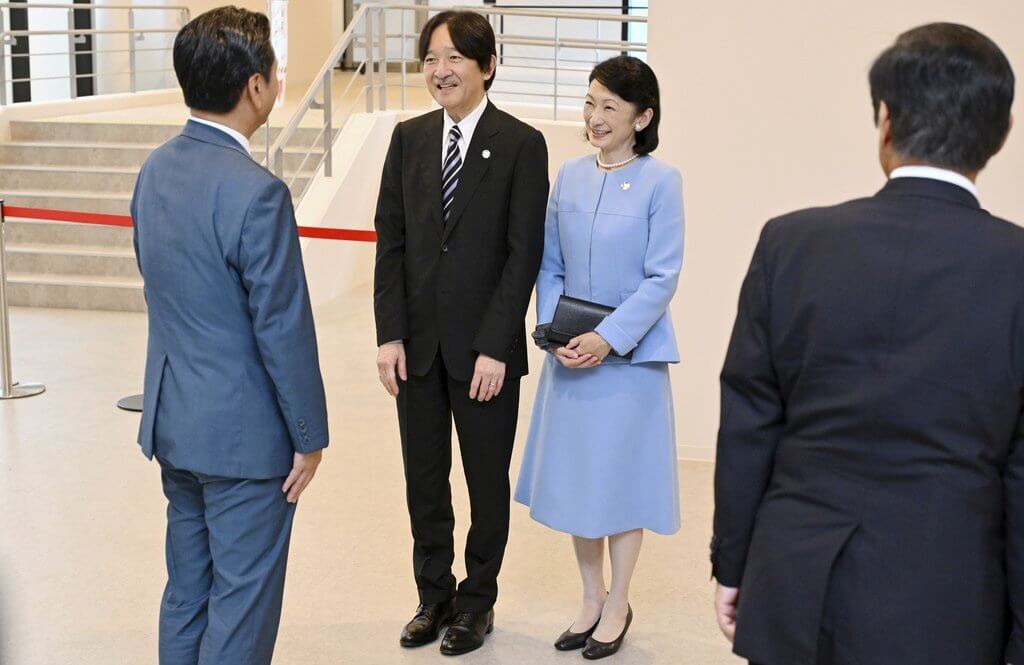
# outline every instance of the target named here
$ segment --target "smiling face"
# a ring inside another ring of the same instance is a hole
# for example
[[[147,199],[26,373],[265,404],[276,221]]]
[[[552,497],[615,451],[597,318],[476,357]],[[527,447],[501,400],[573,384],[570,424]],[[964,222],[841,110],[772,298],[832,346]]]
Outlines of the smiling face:
[[[458,122],[479,105],[485,94],[485,82],[492,77],[496,62],[492,55],[491,67],[486,71],[482,71],[477,61],[467,57],[458,51],[452,42],[447,25],[442,24],[432,33],[427,51],[423,61],[423,68],[426,84],[433,98],[446,109],[451,117]]]
[[[649,123],[653,113],[650,109],[640,112],[635,105],[622,99],[596,79],[591,82],[585,99],[583,116],[589,142],[606,155],[612,155],[631,150],[636,141],[637,125],[641,131]]]

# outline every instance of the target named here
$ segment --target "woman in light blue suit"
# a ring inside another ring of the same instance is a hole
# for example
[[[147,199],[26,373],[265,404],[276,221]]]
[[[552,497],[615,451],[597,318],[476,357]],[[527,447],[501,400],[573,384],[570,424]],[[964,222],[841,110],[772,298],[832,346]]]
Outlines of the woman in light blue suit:
[[[616,308],[593,332],[579,336],[564,347],[550,352],[543,366],[515,499],[529,506],[532,519],[572,535],[584,589],[582,606],[573,624],[554,643],[559,650],[582,648],[584,658],[595,659],[615,654],[633,618],[627,591],[641,547],[644,528],[662,534],[676,533],[680,523],[673,404],[667,364],[679,361],[668,305],[675,293],[682,262],[684,225],[681,176],[677,170],[648,155],[656,147],[660,112],[657,80],[652,70],[639,59],[622,56],[603,62],[592,71],[584,111],[587,137],[601,153],[566,162],[561,169],[548,206],[544,255],[537,286],[538,324],[550,322],[562,294]],[[603,564],[606,537],[612,566],[611,590],[606,591]]]

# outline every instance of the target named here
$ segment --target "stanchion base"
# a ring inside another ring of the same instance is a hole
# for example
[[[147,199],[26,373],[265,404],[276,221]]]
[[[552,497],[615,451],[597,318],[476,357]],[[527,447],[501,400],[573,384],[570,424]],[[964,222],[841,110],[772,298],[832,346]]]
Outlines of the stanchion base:
[[[0,394],[0,400],[15,399],[29,397],[41,394],[46,390],[45,386],[41,384],[31,383],[18,383],[13,386],[11,394],[7,395]]]
[[[122,398],[122,399],[117,402],[117,407],[122,410],[134,412],[141,412],[143,409],[143,394],[139,394]]]

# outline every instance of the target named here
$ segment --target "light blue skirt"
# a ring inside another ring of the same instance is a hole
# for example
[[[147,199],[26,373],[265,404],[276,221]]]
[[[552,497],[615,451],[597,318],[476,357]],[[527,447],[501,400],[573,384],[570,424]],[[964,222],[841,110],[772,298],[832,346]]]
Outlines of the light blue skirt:
[[[587,538],[599,538],[639,528],[663,534],[674,534],[680,527],[678,474],[672,394],[667,363],[644,363],[633,365],[612,359],[597,367],[583,370],[566,369],[549,353],[543,366],[514,500],[530,507],[531,518],[556,530]]]

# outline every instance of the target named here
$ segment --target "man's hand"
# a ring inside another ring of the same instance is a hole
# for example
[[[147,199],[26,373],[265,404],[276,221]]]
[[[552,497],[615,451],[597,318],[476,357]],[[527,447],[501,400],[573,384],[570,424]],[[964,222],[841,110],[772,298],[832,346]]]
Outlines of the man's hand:
[[[392,342],[380,346],[378,350],[377,363],[379,379],[390,396],[397,396],[399,391],[398,379],[407,381],[406,357],[403,342]]]
[[[489,401],[500,393],[503,386],[506,369],[505,363],[489,357],[481,353],[477,359],[469,393],[469,398],[484,402]]]
[[[295,452],[293,459],[293,467],[282,487],[282,491],[286,494],[288,503],[297,503],[300,496],[312,480],[322,459],[322,450],[318,450],[307,454]]]
[[[734,640],[736,625],[736,614],[740,589],[728,587],[718,584],[716,590],[714,603],[716,616],[720,629],[730,642]]]

